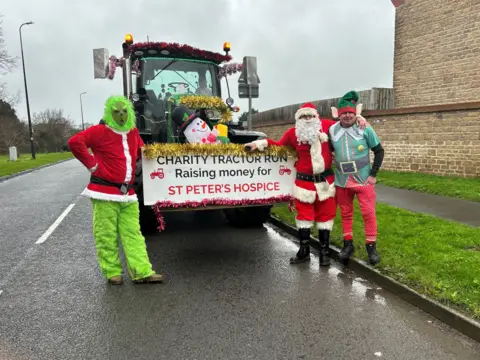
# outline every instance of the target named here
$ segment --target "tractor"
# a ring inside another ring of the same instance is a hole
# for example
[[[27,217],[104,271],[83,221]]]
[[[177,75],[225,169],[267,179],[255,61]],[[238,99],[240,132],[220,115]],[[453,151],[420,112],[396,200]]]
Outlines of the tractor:
[[[231,59],[229,42],[225,42],[223,49],[225,54],[213,52],[175,43],[159,42],[134,42],[132,34],[127,34],[122,45],[123,57],[110,56],[107,49],[93,49],[95,79],[114,79],[116,68],[121,68],[123,77],[123,93],[133,104],[136,114],[137,128],[145,144],[158,143],[184,143],[185,139],[176,123],[171,118],[177,104],[169,100],[183,95],[198,94],[222,98],[221,81],[225,80],[229,92],[225,102],[232,113],[239,111],[230,95],[227,77],[241,69],[241,64],[228,63]],[[234,206],[222,209],[229,223],[235,227],[259,226],[268,220],[272,204],[253,206]],[[151,231],[156,223],[153,208],[143,205],[142,166],[142,158],[137,160],[134,188],[139,199],[140,211],[140,220],[142,231]],[[263,132],[245,130],[244,124],[227,121],[228,129],[228,138],[231,143],[242,144],[267,137]],[[188,109],[194,111],[200,111],[202,118],[212,127],[219,122],[221,115],[218,110],[198,109]],[[162,178],[163,173],[150,174]],[[199,210],[212,210],[208,208]]]

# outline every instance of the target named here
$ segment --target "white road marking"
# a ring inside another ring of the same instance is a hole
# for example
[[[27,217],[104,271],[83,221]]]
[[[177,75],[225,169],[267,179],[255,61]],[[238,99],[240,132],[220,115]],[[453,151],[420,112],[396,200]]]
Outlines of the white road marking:
[[[3,290],[0,290],[0,296],[3,292]]]
[[[35,244],[41,244],[45,242],[67,215],[75,205],[75,203],[73,203],[68,206],[64,211],[57,219],[45,232],[36,242]]]

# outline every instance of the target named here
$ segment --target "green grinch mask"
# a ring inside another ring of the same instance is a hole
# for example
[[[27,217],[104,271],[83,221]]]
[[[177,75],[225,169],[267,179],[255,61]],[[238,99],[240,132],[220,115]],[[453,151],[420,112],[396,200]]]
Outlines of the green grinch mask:
[[[133,107],[131,103],[128,99],[123,96],[113,96],[106,100],[103,118],[107,125],[112,128],[121,131],[127,131],[133,129],[135,126],[135,113]]]

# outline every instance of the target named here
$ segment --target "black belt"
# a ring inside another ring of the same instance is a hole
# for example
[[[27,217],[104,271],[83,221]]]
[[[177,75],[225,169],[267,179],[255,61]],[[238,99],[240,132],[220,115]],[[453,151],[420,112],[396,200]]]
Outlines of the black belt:
[[[95,176],[91,176],[90,181],[90,183],[95,184],[108,186],[112,186],[118,188],[124,195],[128,193],[128,192],[133,186],[133,184],[123,183],[116,183],[105,180]]]
[[[334,171],[332,169],[328,169],[323,172],[319,174],[314,174],[314,175],[299,173],[296,174],[296,178],[299,180],[308,181],[317,183],[326,181],[326,177],[333,175],[334,175]]]

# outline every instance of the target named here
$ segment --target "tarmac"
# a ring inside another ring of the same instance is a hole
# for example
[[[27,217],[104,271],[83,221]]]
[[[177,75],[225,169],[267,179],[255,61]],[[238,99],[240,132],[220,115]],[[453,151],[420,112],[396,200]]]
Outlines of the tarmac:
[[[402,208],[410,211],[432,215],[440,218],[465,224],[474,227],[480,227],[480,202],[476,202],[436,195],[428,194],[410,190],[394,188],[376,184],[377,198],[377,202]]]

